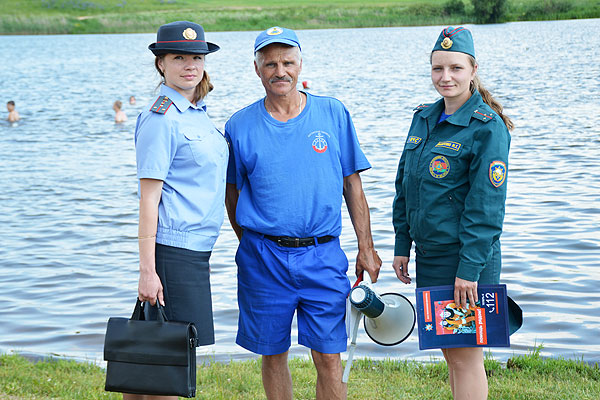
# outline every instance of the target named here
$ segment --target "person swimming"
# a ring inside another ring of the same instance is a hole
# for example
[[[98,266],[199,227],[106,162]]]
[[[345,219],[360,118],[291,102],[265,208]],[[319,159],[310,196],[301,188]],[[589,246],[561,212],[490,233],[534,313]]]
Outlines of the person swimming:
[[[16,122],[20,120],[20,117],[18,112],[16,111],[15,106],[15,102],[11,100],[7,102],[7,109],[9,113],[7,118],[9,122]]]
[[[113,109],[115,112],[115,122],[118,123],[126,122],[128,120],[127,116],[123,110],[122,112],[122,102],[118,100],[116,101],[115,101],[113,105]]]

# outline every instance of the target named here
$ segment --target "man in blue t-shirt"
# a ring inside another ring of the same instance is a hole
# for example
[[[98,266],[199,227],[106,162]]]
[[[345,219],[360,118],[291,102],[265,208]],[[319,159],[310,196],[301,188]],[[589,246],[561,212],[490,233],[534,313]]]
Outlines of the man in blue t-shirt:
[[[293,314],[297,312],[298,342],[310,348],[317,371],[317,399],[346,399],[346,386],[342,382],[341,352],[346,351],[345,304],[350,287],[347,275],[348,261],[340,246],[342,195],[346,202],[358,241],[356,275],[366,271],[375,283],[382,263],[374,248],[370,227],[369,211],[359,173],[371,167],[360,147],[350,115],[342,103],[334,98],[317,96],[298,91],[296,86],[302,63],[298,38],[292,30],[274,27],[259,34],[255,42],[255,69],[266,91],[265,97],[235,113],[225,125],[226,136],[230,144],[230,157],[227,181],[226,204],[230,221],[240,241],[236,257],[238,268],[238,300],[240,312],[236,343],[262,356],[263,385],[268,399],[292,399],[292,383],[287,361]]]

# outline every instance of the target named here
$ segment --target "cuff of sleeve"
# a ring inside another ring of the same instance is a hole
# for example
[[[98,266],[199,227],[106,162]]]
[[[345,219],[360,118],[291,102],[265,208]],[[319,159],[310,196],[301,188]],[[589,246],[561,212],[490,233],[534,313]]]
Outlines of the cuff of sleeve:
[[[163,180],[163,182],[166,178],[167,173],[158,170],[140,169],[137,173],[137,178],[140,179],[152,179]]]
[[[456,277],[469,281],[474,282],[478,281],[481,272],[483,268],[483,265],[464,261],[461,260],[457,270]]]
[[[409,239],[400,238],[396,238],[394,252],[394,256],[409,256],[410,254],[410,250],[412,245],[412,241]]]

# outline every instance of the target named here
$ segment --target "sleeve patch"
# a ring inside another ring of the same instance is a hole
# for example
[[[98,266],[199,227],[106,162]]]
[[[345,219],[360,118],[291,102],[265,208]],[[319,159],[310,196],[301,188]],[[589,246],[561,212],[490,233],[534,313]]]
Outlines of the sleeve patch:
[[[150,111],[161,114],[165,114],[169,108],[173,103],[174,102],[167,97],[165,96],[160,96],[153,105],[150,110]]]
[[[422,140],[422,138],[420,137],[413,136],[409,136],[407,140],[407,143],[411,143],[416,145],[420,143]]]
[[[495,187],[500,187],[505,182],[506,174],[506,164],[503,162],[498,160],[490,162],[489,173],[489,177],[491,184]]]

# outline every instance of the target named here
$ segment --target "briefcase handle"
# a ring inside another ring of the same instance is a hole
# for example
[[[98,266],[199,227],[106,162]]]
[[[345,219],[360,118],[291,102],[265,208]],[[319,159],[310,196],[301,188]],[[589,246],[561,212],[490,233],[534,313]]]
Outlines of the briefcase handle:
[[[144,310],[145,302],[143,302],[138,298],[132,315],[131,320],[145,320],[145,315]],[[157,308],[158,306],[157,321],[164,322],[168,321],[164,308],[157,299],[156,302]]]

